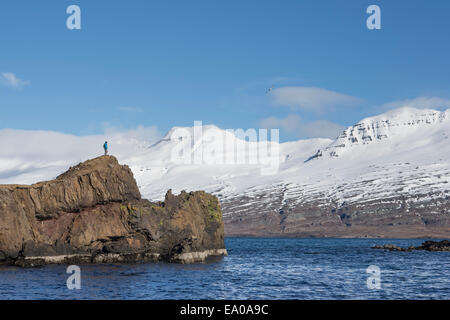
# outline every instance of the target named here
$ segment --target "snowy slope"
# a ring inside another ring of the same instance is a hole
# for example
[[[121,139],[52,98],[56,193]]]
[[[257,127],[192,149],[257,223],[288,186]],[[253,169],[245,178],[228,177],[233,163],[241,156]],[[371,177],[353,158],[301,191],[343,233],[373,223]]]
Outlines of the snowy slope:
[[[170,139],[170,135],[174,134],[174,129],[163,139],[140,156],[126,159],[133,171],[143,194],[147,197],[153,199],[162,199],[167,189],[171,188],[175,191],[204,189],[210,192],[224,196],[243,193],[247,190],[261,185],[270,185],[283,181],[278,175],[284,172],[288,173],[303,165],[306,158],[319,149],[329,145],[332,141],[328,139],[314,139],[283,143],[279,145],[279,153],[276,158],[280,168],[275,174],[269,175],[262,174],[262,169],[268,166],[268,160],[259,158],[258,150],[267,142],[250,142],[241,140],[230,133],[213,126],[204,126],[202,138],[200,142],[203,149],[203,159],[200,163],[178,164],[172,162],[171,155],[172,151],[180,143],[180,139]],[[213,145],[217,144],[217,139],[210,139],[214,136],[222,137],[231,140],[230,144],[236,146],[234,150],[219,147],[213,158],[206,156],[206,150],[214,149]],[[247,155],[242,164],[237,162],[237,153]],[[254,155],[257,163],[251,163],[248,154]],[[192,131],[192,128],[182,128],[183,130]],[[234,159],[234,161],[226,162],[227,158]],[[193,148],[192,154],[199,150]],[[230,150],[234,155],[229,156]]]
[[[286,197],[295,197],[299,194],[307,193],[311,196],[325,192],[332,199],[343,201],[356,201],[363,198],[383,197],[394,192],[415,193],[433,190],[445,190],[450,179],[450,146],[448,138],[450,131],[449,110],[443,112],[432,110],[402,108],[374,117],[364,119],[354,126],[348,128],[334,141],[326,139],[315,139],[284,143],[280,145],[280,166],[277,174],[266,176],[260,174],[260,165],[225,165],[221,164],[179,165],[170,162],[170,152],[177,142],[167,137],[137,157],[125,159],[134,172],[144,195],[153,199],[161,199],[168,188],[172,188],[176,191],[203,189],[220,195],[225,198],[271,189],[282,189],[289,186],[285,192]],[[204,129],[204,136],[221,129],[212,126]],[[322,155],[305,162],[320,149]],[[393,185],[400,187],[392,190]]]

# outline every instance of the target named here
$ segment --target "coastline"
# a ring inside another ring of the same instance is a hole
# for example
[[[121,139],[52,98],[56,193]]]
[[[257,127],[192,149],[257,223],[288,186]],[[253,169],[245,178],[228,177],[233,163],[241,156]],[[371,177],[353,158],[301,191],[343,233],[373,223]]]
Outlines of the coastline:
[[[160,253],[128,253],[126,254],[112,253],[111,253],[93,255],[87,254],[77,254],[50,256],[30,256],[18,259],[11,264],[5,264],[5,266],[10,265],[24,267],[34,267],[52,264],[98,264],[121,263],[159,262],[167,262]],[[212,249],[201,251],[191,252],[187,252],[175,255],[169,262],[182,264],[199,263],[203,263],[209,258],[215,256],[225,256],[229,254],[226,249],[222,248],[223,249]]]

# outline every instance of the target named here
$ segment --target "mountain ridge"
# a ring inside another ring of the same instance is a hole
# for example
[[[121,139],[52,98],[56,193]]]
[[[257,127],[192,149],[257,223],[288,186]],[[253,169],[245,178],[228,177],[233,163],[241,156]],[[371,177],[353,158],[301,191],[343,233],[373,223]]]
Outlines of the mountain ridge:
[[[344,151],[346,146],[362,145],[389,138],[392,133],[394,136],[405,133],[400,129],[407,129],[406,126],[422,126],[433,125],[437,123],[441,123],[448,120],[450,109],[441,112],[436,110],[428,109],[419,109],[408,107],[403,107],[376,116],[365,118],[354,125],[349,127],[330,144],[324,151],[329,152],[329,156],[334,157],[338,157],[340,148]]]

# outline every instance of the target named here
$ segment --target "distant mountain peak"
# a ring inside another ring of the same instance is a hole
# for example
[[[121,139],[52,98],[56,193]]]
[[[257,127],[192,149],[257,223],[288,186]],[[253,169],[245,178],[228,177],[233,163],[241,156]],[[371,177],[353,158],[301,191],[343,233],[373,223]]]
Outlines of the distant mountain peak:
[[[387,140],[393,137],[398,137],[414,133],[418,129],[422,129],[425,127],[433,127],[440,124],[449,119],[450,109],[445,111],[441,111],[430,109],[420,109],[409,107],[401,107],[376,116],[365,118],[354,125],[347,128],[328,146],[323,150],[319,150],[316,154],[311,156],[308,160],[317,159],[322,157],[338,157],[343,155],[353,148],[367,145]]]

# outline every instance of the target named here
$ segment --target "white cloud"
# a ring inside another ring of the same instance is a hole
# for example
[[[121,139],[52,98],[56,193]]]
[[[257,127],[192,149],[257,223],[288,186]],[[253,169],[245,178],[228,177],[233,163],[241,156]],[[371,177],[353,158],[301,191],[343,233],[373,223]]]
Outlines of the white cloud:
[[[352,105],[361,101],[360,99],[333,91],[315,87],[304,87],[299,86],[295,87],[286,87],[274,89],[271,95],[275,105],[291,107],[293,109],[301,109],[311,111],[321,112],[327,109],[334,108],[339,106]]]
[[[431,109],[450,108],[450,100],[437,97],[418,97],[413,99],[408,99],[395,101],[383,104],[381,107],[382,110],[387,110],[394,109],[402,107],[409,107],[421,109]]]
[[[161,134],[155,126],[148,127],[139,126],[136,128],[127,130],[108,127],[103,134],[84,136],[78,136],[50,131],[33,131],[6,129],[0,130],[0,184],[13,183],[27,184],[54,177],[79,162],[102,155],[104,141],[108,141],[110,152],[121,161],[137,155],[161,138]]]
[[[290,133],[292,133],[297,132],[302,122],[302,120],[298,115],[294,114],[290,114],[285,118],[270,117],[262,120],[260,121],[259,126],[263,128],[273,129],[275,128],[282,129]]]
[[[1,74],[1,82],[5,85],[14,88],[21,88],[25,86],[30,85],[30,81],[23,80],[17,77],[14,73],[10,72],[4,72],[2,73]]]
[[[137,113],[143,113],[144,111],[143,109],[138,107],[127,106],[125,107],[120,107],[117,109],[124,112]]]
[[[289,133],[294,134],[298,137],[303,138],[329,138],[333,139],[337,137],[345,128],[344,126],[331,122],[327,120],[320,120],[309,122],[303,121],[299,115],[291,114],[284,118],[271,117],[264,119],[260,121],[260,127],[265,128],[278,128],[283,130]]]
[[[282,129],[289,133],[293,133],[298,132],[298,130],[302,123],[302,119],[297,115],[293,114],[290,114],[285,118],[269,117],[260,121],[259,125],[263,128],[269,128],[267,129],[277,128]]]
[[[304,123],[300,129],[300,136],[304,138],[327,138],[334,139],[339,136],[346,127],[336,123],[331,122],[327,120],[319,120],[307,123]]]
[[[135,128],[131,129],[124,129],[110,126],[106,124],[104,131],[105,131],[104,135],[109,136],[119,144],[126,144],[131,141],[140,142],[146,142],[146,144],[150,145],[152,144],[162,137],[162,136],[157,127],[153,126],[147,127],[140,125]]]

